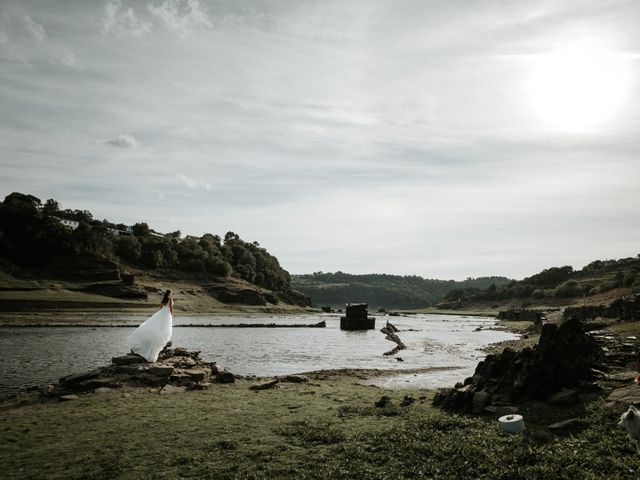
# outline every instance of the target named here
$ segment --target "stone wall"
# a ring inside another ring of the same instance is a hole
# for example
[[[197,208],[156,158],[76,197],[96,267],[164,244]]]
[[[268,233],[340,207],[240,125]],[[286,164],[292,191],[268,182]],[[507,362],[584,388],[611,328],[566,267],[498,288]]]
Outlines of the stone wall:
[[[622,321],[636,321],[640,320],[640,295],[635,295],[617,299],[609,305],[586,306],[576,307],[566,307],[564,314],[566,319],[591,320],[599,317],[604,318],[616,318]]]

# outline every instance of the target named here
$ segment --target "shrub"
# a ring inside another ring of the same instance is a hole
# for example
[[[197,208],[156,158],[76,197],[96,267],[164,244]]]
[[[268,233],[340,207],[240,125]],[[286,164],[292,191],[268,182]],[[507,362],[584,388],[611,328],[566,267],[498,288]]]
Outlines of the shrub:
[[[554,289],[554,296],[559,297],[574,297],[579,296],[583,294],[583,290],[580,286],[576,280],[568,280],[563,283]]]

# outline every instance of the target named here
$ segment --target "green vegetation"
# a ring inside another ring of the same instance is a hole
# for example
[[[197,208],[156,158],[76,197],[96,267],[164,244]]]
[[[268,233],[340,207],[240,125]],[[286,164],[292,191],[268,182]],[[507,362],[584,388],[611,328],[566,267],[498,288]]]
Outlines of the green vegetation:
[[[492,284],[501,285],[510,281],[504,277],[484,277],[475,279],[469,278],[463,281],[426,279],[418,276],[403,276],[382,274],[354,275],[341,272],[331,273],[316,272],[312,274],[302,275],[293,275],[292,280],[292,286],[310,297],[315,306],[322,306],[343,307],[346,302],[368,302],[371,308],[412,309],[431,306],[442,300],[447,293],[454,289],[462,289],[469,288],[480,289],[485,288]]]
[[[448,306],[469,304],[479,302],[491,302],[515,299],[530,299],[538,302],[551,299],[573,299],[594,296],[622,288],[621,294],[640,291],[640,254],[635,258],[625,258],[617,260],[594,261],[580,270],[574,270],[572,266],[553,267],[519,281],[513,281],[500,285],[494,284],[483,290],[469,288],[453,290],[445,296],[441,306]]]
[[[206,390],[166,396],[144,390],[125,394],[118,392],[89,395],[74,401],[58,403],[4,404],[0,409],[3,431],[0,437],[0,455],[5,479],[129,479],[150,478],[271,479],[314,478],[321,479],[474,478],[497,479],[638,479],[640,458],[622,430],[613,427],[622,409],[608,410],[597,403],[578,411],[564,409],[524,411],[527,430],[521,435],[500,434],[495,417],[477,418],[447,414],[430,406],[431,393],[424,391],[391,391],[353,384],[354,378],[328,377],[311,384],[286,384],[280,389],[255,392],[248,389],[249,382],[242,380],[232,385],[215,385]],[[583,421],[569,430],[559,433],[548,430],[545,425],[577,414]],[[383,395],[391,396],[391,404],[381,409],[373,405]],[[409,407],[400,406],[403,396],[409,394],[418,400]]]
[[[279,261],[256,242],[245,242],[236,233],[228,232],[222,240],[218,235],[206,234],[199,238],[188,236],[182,239],[179,231],[163,235],[151,230],[146,223],[138,223],[130,227],[105,220],[95,220],[90,212],[83,210],[63,210],[55,200],[51,199],[42,204],[41,200],[31,195],[12,193],[0,204],[0,268],[10,269],[12,264],[22,268],[40,268],[75,257],[106,259],[142,269],[169,269],[221,278],[231,275],[274,291],[287,291],[290,285],[290,274],[280,266]],[[72,229],[62,224],[62,219],[78,222],[77,228]]]

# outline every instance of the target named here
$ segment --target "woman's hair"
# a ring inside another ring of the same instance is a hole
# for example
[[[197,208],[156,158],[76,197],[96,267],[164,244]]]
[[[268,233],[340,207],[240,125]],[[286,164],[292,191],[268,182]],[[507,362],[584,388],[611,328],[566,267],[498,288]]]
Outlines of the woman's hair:
[[[171,293],[172,293],[171,290],[166,290],[162,300],[161,305],[165,305],[168,304]]]

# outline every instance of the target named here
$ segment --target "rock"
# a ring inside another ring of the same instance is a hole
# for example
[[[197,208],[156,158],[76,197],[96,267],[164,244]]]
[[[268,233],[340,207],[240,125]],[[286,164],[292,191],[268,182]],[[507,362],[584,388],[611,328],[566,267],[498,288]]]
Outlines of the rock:
[[[640,386],[636,384],[633,384],[618,388],[612,391],[606,400],[607,402],[612,403],[618,403],[626,405],[640,405]]]
[[[183,386],[175,386],[170,384],[166,384],[159,392],[159,394],[164,395],[168,394],[183,393],[187,390],[187,388]]]
[[[194,382],[193,381],[190,375],[186,373],[173,373],[169,378],[169,380],[171,384],[180,385],[189,385]]]
[[[485,391],[477,391],[473,393],[472,400],[471,409],[472,413],[476,414],[481,413],[484,409],[489,403],[492,395]]]
[[[129,354],[122,356],[112,358],[112,364],[117,365],[124,365],[141,364],[148,363],[144,358],[136,354],[130,353]]]
[[[485,407],[484,412],[490,414],[500,417],[506,415],[515,414],[519,411],[518,407],[507,405],[499,406],[492,405]]]
[[[169,365],[155,365],[148,368],[148,373],[155,376],[166,377],[170,377],[174,371],[174,367]]]
[[[553,395],[548,401],[551,405],[558,406],[569,406],[573,405],[579,401],[579,397],[575,390],[568,389],[564,389],[559,392]]]
[[[201,383],[196,383],[191,386],[190,388],[193,390],[203,390],[207,389],[214,384],[207,382],[199,382]]]
[[[107,387],[100,387],[94,390],[95,395],[96,394],[106,394],[110,393],[114,391],[114,389]]]
[[[604,358],[602,350],[593,338],[585,333],[578,320],[569,320],[561,325],[549,324],[543,325],[538,345],[533,348],[525,348],[517,352],[506,347],[500,355],[491,354],[478,364],[473,376],[465,379],[464,384],[470,390],[446,389],[434,396],[433,403],[445,409],[462,413],[472,411],[481,412],[488,403],[479,408],[486,400],[486,396],[482,395],[474,399],[476,393],[484,391],[490,394],[494,404],[499,397],[503,404],[511,404],[524,400],[545,400],[563,388],[575,388],[584,383],[593,381],[592,368],[600,366]],[[577,401],[578,397],[574,390],[574,398],[569,394],[558,401],[563,402]]]
[[[559,430],[564,429],[582,424],[583,423],[581,419],[577,418],[571,418],[566,420],[555,423],[547,426],[548,430]]]
[[[89,379],[97,378],[101,373],[101,369],[96,369],[91,371],[77,374],[70,375],[59,379],[59,383],[67,385],[79,383]]]
[[[192,368],[194,369],[176,370],[176,373],[185,374],[189,377],[189,379],[195,382],[207,381],[211,376],[211,370],[207,368]]]
[[[234,383],[235,381],[235,376],[231,373],[226,371],[222,371],[216,375],[215,380],[220,383],[226,383],[224,384]]]
[[[73,385],[73,389],[83,391],[87,391],[94,390],[98,388],[119,388],[123,385],[116,379],[111,377],[95,378],[86,380],[77,384]]]
[[[167,363],[171,365],[176,368],[188,368],[193,367],[197,365],[197,361],[192,358],[188,357],[180,356],[174,356],[176,357],[171,357],[164,360]]]
[[[300,375],[288,375],[284,377],[285,382],[296,383],[308,383],[308,379],[306,376]]]
[[[380,398],[376,403],[375,401],[375,407],[378,408],[383,408],[387,407],[391,405],[391,399],[390,397],[385,395]]]
[[[249,387],[249,389],[254,390],[264,390],[274,388],[278,385],[279,381],[278,379],[274,379],[274,380],[253,384]]]
[[[70,394],[66,395],[63,395],[59,397],[60,401],[70,401],[79,399],[79,396],[77,395]]]
[[[407,396],[404,396],[403,400],[400,405],[400,406],[404,407],[412,405],[415,401],[416,401],[414,397],[409,395],[405,395]]]

